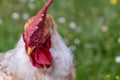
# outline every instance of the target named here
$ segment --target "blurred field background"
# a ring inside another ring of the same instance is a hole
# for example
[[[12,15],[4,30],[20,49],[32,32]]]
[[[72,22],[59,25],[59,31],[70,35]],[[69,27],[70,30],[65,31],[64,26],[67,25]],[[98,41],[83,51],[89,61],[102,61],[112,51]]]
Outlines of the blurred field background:
[[[49,9],[48,13],[52,15],[53,16],[58,27],[58,30],[69,47],[73,53],[74,54],[77,77],[77,79],[75,80],[120,80],[120,50],[120,1],[114,0],[54,0],[54,1],[52,5]],[[19,39],[20,36],[23,31],[26,20],[30,17],[35,15],[42,7],[45,4],[46,0],[0,0],[0,52],[4,52],[5,51],[13,48]]]

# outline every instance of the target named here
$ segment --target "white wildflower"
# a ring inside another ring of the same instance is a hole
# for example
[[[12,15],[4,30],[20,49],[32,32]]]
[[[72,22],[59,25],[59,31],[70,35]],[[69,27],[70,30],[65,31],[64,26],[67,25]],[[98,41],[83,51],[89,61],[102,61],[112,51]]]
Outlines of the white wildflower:
[[[19,13],[15,12],[12,14],[12,18],[16,20],[17,19],[19,19]]]
[[[20,0],[21,3],[26,3],[27,0]]]
[[[118,42],[120,45],[120,38],[118,38]]]
[[[29,14],[28,13],[24,13],[22,17],[23,17],[24,20],[27,20],[29,18]]]
[[[101,29],[102,32],[107,32],[108,30],[107,26],[103,26]]]
[[[2,22],[3,22],[1,18],[0,19],[0,24],[2,24]]]
[[[74,42],[74,44],[79,45],[80,44],[80,40],[79,39],[75,39]]]
[[[28,5],[28,8],[32,10],[36,9],[35,8],[35,4],[32,2],[31,1]]]
[[[116,63],[120,63],[120,56],[118,56],[116,57],[115,58]]]
[[[67,20],[63,17],[61,17],[57,20],[61,23],[65,23],[66,21]]]
[[[71,29],[75,29],[76,27],[76,23],[75,22],[71,22],[69,25]]]

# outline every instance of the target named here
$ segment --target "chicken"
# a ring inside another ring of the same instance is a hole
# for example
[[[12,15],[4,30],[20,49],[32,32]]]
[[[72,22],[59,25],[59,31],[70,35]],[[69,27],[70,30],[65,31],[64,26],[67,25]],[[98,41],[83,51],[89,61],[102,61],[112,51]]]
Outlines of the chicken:
[[[47,10],[52,2],[52,0],[48,0],[48,1],[44,7],[43,8],[37,15],[31,18],[26,22],[24,31],[21,36],[20,39],[14,49],[10,50],[6,52],[2,55],[0,57],[0,80],[75,80],[75,69],[73,63],[73,56],[71,53],[71,52],[62,39],[57,30],[56,27],[53,17],[47,14],[46,15]]]

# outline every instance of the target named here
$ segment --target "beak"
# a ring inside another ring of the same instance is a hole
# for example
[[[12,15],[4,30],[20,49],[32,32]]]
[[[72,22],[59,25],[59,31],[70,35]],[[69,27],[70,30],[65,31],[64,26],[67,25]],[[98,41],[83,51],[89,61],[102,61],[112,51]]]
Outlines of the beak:
[[[31,47],[28,47],[27,52],[28,55],[30,55],[35,48],[36,47],[29,48]]]

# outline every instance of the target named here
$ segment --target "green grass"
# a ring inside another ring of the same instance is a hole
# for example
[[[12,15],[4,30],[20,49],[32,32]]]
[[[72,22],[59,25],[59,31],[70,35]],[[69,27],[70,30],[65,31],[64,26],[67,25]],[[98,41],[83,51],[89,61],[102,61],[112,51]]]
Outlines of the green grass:
[[[120,80],[120,79],[116,79],[114,78],[118,75],[120,78],[120,64],[116,63],[115,61],[115,57],[119,55],[120,55],[120,42],[117,41],[120,37],[120,8],[119,10],[120,5],[120,1],[117,2],[117,4],[113,5],[110,2],[110,0],[59,0],[54,0],[53,4],[52,5],[49,9],[48,13],[52,15],[54,18],[58,27],[58,31],[67,42],[67,45],[72,48],[75,60],[76,67],[77,79],[75,80]],[[22,0],[27,2],[21,4],[20,0],[11,0],[13,1],[7,0],[1,0],[0,3],[0,19],[2,19],[2,24],[0,24],[0,52],[3,52],[12,48],[13,48],[19,39],[20,36],[23,31],[24,25],[26,20],[23,19],[22,16],[24,13],[28,13],[30,17],[35,15],[42,7],[44,4],[46,0],[35,0],[34,2],[30,2],[30,0]],[[11,17],[14,12],[16,12],[20,15],[19,19],[15,20]],[[61,17],[65,18],[66,22],[65,23],[61,23],[57,20]],[[29,9],[28,4],[32,4],[31,3],[35,6],[33,10]],[[71,22],[72,23],[76,24],[76,26],[73,25],[73,29],[69,27]],[[110,79],[106,79],[106,75],[110,75],[109,74],[111,75]],[[79,44],[75,44],[76,42],[75,43],[76,39],[78,43],[80,42],[80,44]]]

